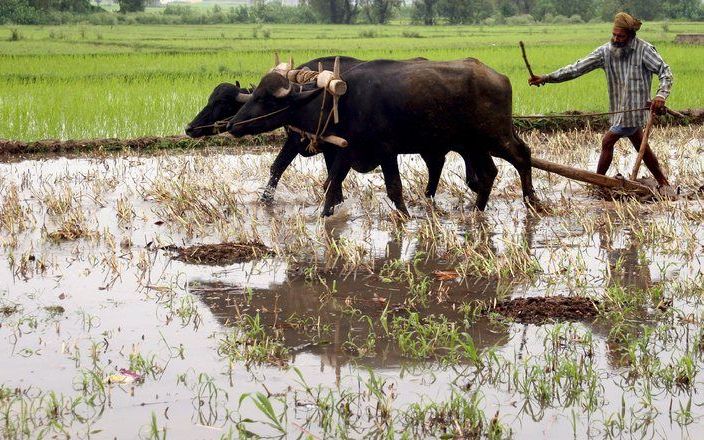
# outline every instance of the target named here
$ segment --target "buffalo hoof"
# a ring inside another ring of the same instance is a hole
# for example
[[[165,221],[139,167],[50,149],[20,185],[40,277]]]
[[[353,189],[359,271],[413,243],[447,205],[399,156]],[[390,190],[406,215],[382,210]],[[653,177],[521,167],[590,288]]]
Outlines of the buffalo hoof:
[[[483,201],[477,200],[475,203],[475,204],[472,209],[475,211],[481,212],[485,211],[487,204],[488,200]]]
[[[332,201],[333,206],[336,206],[344,202],[344,198],[342,194],[338,194],[338,195],[333,196]]]
[[[549,211],[548,207],[543,204],[535,195],[532,195],[524,197],[524,202],[527,208],[532,211],[538,213],[548,213]]]
[[[321,217],[329,217],[333,215],[334,213],[334,206],[330,206],[332,207],[324,207],[322,212]]]
[[[270,187],[267,187],[261,195],[259,201],[260,199],[260,202],[266,205],[270,205],[273,203],[274,199],[274,189]]]
[[[404,222],[411,219],[411,217],[407,209],[396,209],[398,210],[394,211],[393,215],[395,219],[401,222]]]

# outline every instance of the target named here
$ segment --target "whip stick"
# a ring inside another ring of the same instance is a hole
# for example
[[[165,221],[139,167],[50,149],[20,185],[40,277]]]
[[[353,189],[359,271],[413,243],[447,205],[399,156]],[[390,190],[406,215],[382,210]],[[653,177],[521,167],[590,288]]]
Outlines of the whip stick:
[[[531,77],[535,77],[530,64],[527,58],[525,47],[523,41],[519,41],[520,49],[521,47],[522,55],[523,59]]]

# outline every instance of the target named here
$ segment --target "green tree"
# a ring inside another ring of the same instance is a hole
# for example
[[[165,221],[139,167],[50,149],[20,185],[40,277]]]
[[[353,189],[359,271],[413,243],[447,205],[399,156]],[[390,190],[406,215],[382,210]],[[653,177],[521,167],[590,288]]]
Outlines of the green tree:
[[[447,19],[450,24],[466,24],[475,22],[476,6],[475,0],[438,0],[437,9],[439,15]]]
[[[555,15],[555,5],[553,0],[538,0],[534,5],[530,12],[531,15],[537,20],[541,21],[545,18],[546,14],[550,14]]]
[[[400,7],[402,0],[361,0],[361,6],[368,21],[375,24],[386,24],[392,17],[395,11]]]
[[[37,24],[39,12],[25,0],[2,0],[0,3],[0,24],[8,23],[23,24]]]
[[[436,6],[439,0],[417,0],[414,4],[412,16],[412,20],[417,23],[420,23],[426,25],[432,25],[435,23],[437,16],[437,10]]]
[[[603,0],[601,15],[603,19],[608,21],[613,19],[614,15],[618,12],[622,11],[627,12],[639,19],[646,20],[651,20],[657,18],[661,13],[663,1],[659,0]]]
[[[559,0],[554,3],[555,9],[555,13],[566,17],[570,17],[574,15],[578,15],[585,20],[589,20],[595,16],[596,12],[596,3],[592,0]],[[659,0],[652,0],[655,1]]]
[[[54,10],[71,12],[82,13],[94,11],[97,8],[91,5],[88,0],[29,0],[28,4],[38,10],[45,11]]]
[[[683,18],[693,20],[700,20],[704,19],[704,4],[699,0],[668,0],[663,2],[662,9],[665,17],[670,18]]]
[[[476,8],[475,17],[476,21],[480,21],[490,17],[495,13],[495,9],[494,4],[492,0],[475,0],[475,4]]]
[[[119,12],[123,13],[132,12],[140,12],[145,10],[145,0],[118,0],[119,7]]]
[[[309,0],[309,4],[310,6],[320,18],[322,22],[340,24],[352,24],[359,11],[359,4],[358,0]]]
[[[496,8],[501,14],[504,17],[514,16],[514,15],[518,14],[518,9],[514,1],[510,0],[499,0]]]

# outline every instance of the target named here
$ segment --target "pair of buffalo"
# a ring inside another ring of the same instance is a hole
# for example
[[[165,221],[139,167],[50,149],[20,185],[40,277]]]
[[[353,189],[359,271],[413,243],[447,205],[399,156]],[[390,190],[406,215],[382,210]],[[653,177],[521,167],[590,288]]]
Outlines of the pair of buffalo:
[[[402,187],[397,160],[398,154],[420,154],[428,168],[429,178],[425,196],[435,196],[446,154],[450,151],[458,152],[465,161],[467,186],[477,193],[476,208],[482,211],[486,206],[497,171],[492,156],[507,160],[516,168],[520,176],[524,200],[536,202],[531,176],[530,150],[515,132],[512,122],[512,89],[508,79],[475,59],[441,62],[418,59],[403,61],[378,60],[365,62],[351,57],[340,57],[343,78],[347,85],[347,93],[339,99],[340,123],[326,125],[325,135],[336,135],[349,141],[346,148],[324,143],[319,144],[325,159],[328,175],[323,215],[331,215],[336,205],[342,202],[342,183],[351,169],[365,173],[381,165],[388,196],[402,214],[408,214],[402,195]],[[212,135],[226,129],[235,137],[266,132],[287,126],[287,140],[271,167],[270,179],[262,196],[262,201],[271,201],[281,175],[297,155],[310,156],[317,153],[309,151],[309,139],[300,132],[319,133],[324,114],[331,111],[333,97],[315,84],[295,85],[278,72],[271,72],[264,76],[253,92],[228,83],[218,85],[210,96],[207,104],[187,127],[185,132],[192,137]],[[333,69],[334,56],[312,60],[298,68],[318,69],[319,63],[327,70]],[[227,125],[215,123],[228,119]]]

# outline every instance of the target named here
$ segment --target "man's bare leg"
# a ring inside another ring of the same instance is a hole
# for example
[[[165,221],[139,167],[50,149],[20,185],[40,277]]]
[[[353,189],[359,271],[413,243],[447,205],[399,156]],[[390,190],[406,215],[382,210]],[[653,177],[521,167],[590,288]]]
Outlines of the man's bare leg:
[[[615,134],[610,131],[607,131],[602,140],[602,148],[598,163],[597,169],[597,173],[600,174],[605,175],[612,161],[613,157],[614,147],[616,143],[621,137]]]
[[[643,160],[646,166],[650,171],[660,186],[670,185],[664,174],[656,157],[648,145],[648,147],[643,157]],[[629,138],[636,151],[639,151],[643,136],[643,130],[639,128],[633,135],[629,136]]]

